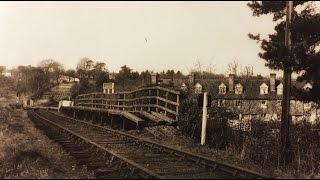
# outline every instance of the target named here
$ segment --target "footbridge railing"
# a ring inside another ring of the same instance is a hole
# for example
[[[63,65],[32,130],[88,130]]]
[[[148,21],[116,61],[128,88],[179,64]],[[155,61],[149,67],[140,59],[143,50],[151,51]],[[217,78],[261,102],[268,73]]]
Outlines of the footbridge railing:
[[[91,107],[111,110],[115,110],[131,112],[147,112],[169,118],[173,120],[178,120],[179,108],[179,98],[180,92],[158,86],[153,87],[146,87],[131,91],[113,93],[109,94],[103,93],[94,93],[78,95],[75,101],[75,106]]]

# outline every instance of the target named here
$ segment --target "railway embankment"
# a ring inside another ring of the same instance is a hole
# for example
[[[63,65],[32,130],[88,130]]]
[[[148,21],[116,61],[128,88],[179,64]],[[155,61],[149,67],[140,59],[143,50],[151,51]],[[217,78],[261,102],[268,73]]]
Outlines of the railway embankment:
[[[1,141],[0,144],[0,179],[17,179],[24,178],[31,179],[35,178],[46,179],[83,179],[92,178],[93,174],[83,166],[78,166],[74,158],[65,152],[60,145],[52,141],[39,130],[35,128],[33,122],[27,118],[27,112],[21,108],[22,109],[16,109],[14,105],[9,105],[9,103],[2,102],[2,106],[0,108],[0,137]]]

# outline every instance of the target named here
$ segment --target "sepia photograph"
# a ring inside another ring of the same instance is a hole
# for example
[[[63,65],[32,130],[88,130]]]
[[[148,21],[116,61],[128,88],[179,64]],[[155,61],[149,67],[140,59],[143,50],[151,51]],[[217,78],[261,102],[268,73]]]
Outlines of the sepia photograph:
[[[0,179],[320,179],[320,2],[315,1],[22,1],[0,1]]]

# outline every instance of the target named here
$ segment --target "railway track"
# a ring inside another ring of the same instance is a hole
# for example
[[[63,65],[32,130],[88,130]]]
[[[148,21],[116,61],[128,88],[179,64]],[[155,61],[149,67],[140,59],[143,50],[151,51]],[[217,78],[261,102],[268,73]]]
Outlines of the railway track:
[[[87,165],[88,169],[93,169],[97,178],[148,178],[164,179],[168,178],[179,179],[185,178],[190,179],[211,179],[218,178],[247,179],[251,178],[256,179],[271,178],[251,171],[225,163],[215,161],[211,159],[187,152],[179,150],[127,134],[103,127],[63,116],[49,111],[41,110],[30,110],[28,113],[29,117],[35,122],[36,126],[43,130],[50,138],[59,143],[76,158],[79,164]]]

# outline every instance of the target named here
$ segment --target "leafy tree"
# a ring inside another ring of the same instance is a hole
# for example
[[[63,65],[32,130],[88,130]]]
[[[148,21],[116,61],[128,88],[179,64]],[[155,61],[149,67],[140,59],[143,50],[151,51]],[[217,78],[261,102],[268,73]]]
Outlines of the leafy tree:
[[[16,82],[16,90],[18,94],[25,94],[30,92],[31,93],[37,98],[41,96],[41,94],[47,90],[51,87],[51,85],[49,81],[50,77],[48,73],[45,73],[43,69],[40,67],[24,66],[20,66],[16,69],[12,69],[13,77],[12,77]]]
[[[94,69],[96,69],[100,71],[107,71],[106,64],[103,62],[96,62],[94,66]]]
[[[0,66],[0,75],[6,70],[6,66]]]
[[[50,80],[50,76],[44,72],[44,70],[39,67],[31,67],[31,73],[28,79],[28,85],[31,91],[34,95],[34,96],[38,98],[46,91],[51,87],[49,81]]]
[[[75,78],[78,77],[75,70],[71,69],[67,69],[69,70],[65,71],[65,75]]]
[[[121,67],[121,69],[117,75],[116,78],[117,81],[122,81],[128,79],[132,79],[132,69],[128,67],[125,65]]]
[[[183,72],[182,74],[180,70],[178,70],[176,74],[175,73],[175,77],[178,79],[180,79],[184,78]]]
[[[259,43],[261,43],[261,47],[263,51],[259,53],[259,56],[266,61],[266,66],[272,69],[278,70],[280,69],[290,73],[293,72],[304,72],[298,79],[309,79],[314,81],[314,89],[309,93],[313,93],[314,100],[319,100],[319,86],[320,76],[319,72],[320,64],[320,52],[315,50],[320,43],[320,14],[316,12],[312,2],[308,1],[293,1],[293,5],[294,9],[292,15],[292,22],[289,28],[291,32],[291,50],[285,46],[285,30],[286,22],[284,18],[286,14],[286,1],[264,1],[260,2],[256,1],[247,4],[253,12],[253,16],[258,16],[271,13],[274,21],[278,21],[278,23],[275,27],[275,33],[269,35],[269,39],[260,39],[260,35],[248,34],[249,38],[255,40]],[[293,160],[289,140],[284,140],[285,138],[282,133],[281,138],[281,164],[285,164]],[[301,12],[295,11],[295,7],[300,5]],[[286,87],[284,87],[284,94],[290,92],[286,91]],[[283,117],[282,124],[285,123]],[[283,129],[283,124],[280,128]]]
[[[82,78],[88,76],[88,71],[90,71],[94,66],[94,61],[87,57],[85,57],[81,59],[80,60],[77,65],[76,70],[76,71],[80,78]]]
[[[142,81],[144,85],[145,83],[145,85],[150,83],[151,81],[151,71],[150,73],[147,69],[146,71],[142,71],[140,74],[140,78]]]
[[[45,59],[40,62],[38,66],[44,71],[44,73],[48,75],[49,76],[49,80],[52,84],[53,85],[58,84],[59,82],[60,77],[64,74],[64,68],[62,64],[52,59]]]
[[[93,68],[94,64],[93,60],[89,59],[91,58],[85,57],[83,58],[81,58],[77,65],[76,69],[77,71],[81,69],[86,71],[87,70],[91,70],[89,69]]]
[[[320,82],[320,52],[316,50],[316,47],[320,45],[320,14],[316,13],[315,6],[312,1],[293,1],[293,6],[294,8],[298,6],[302,8],[301,13],[295,10],[293,11],[291,27],[290,26],[291,34],[292,49],[290,53],[285,46],[284,38],[285,40],[285,21],[284,21],[286,2],[282,1],[277,2],[271,1],[261,1],[263,2],[252,1],[252,3],[247,3],[253,12],[253,16],[258,16],[271,13],[274,15],[272,20],[280,22],[275,27],[275,33],[269,35],[269,40],[265,39],[260,39],[260,35],[249,34],[249,38],[256,40],[261,44],[261,49],[264,51],[259,53],[259,56],[266,61],[266,66],[272,69],[278,70],[282,70],[286,67],[289,67],[293,72],[302,73],[298,78],[298,80],[312,80],[314,83],[313,89],[309,93],[313,100],[318,101],[320,100],[319,90]]]

